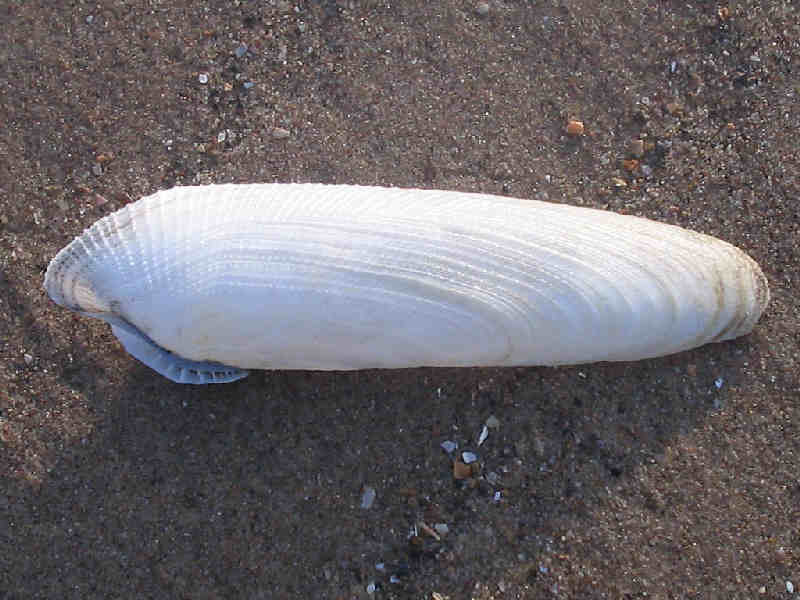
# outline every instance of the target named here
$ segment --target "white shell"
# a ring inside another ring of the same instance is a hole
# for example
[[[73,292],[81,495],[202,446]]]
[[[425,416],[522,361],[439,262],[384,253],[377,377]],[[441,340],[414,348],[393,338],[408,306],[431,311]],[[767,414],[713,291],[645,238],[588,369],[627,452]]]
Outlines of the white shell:
[[[487,195],[428,190],[306,184],[258,184],[174,188],[148,196],[98,221],[59,253],[46,270],[45,289],[56,303],[109,322],[129,353],[175,381],[200,383],[238,379],[249,369],[350,369],[431,366],[550,365],[629,360],[660,356],[749,333],[769,300],[768,286],[760,268],[745,253],[718,239],[649,220],[597,210]]]

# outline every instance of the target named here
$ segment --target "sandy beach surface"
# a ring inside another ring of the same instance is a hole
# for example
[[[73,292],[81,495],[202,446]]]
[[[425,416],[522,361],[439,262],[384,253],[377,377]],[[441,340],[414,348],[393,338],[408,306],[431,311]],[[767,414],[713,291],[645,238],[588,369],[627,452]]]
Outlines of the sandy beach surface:
[[[794,2],[519,0],[120,1],[0,3],[0,598],[363,599],[632,599],[791,598],[800,595],[800,327],[799,319],[800,19]],[[95,220],[142,196],[176,185],[264,181],[350,183],[478,191],[597,207],[652,218],[720,237],[742,248],[760,263],[771,285],[772,302],[751,336],[656,360],[564,368],[426,369],[342,373],[257,372],[231,385],[198,387],[174,385],[128,356],[104,324],[79,317],[52,303],[42,289],[43,272],[56,252]],[[475,453],[476,467],[453,466],[463,451]]]

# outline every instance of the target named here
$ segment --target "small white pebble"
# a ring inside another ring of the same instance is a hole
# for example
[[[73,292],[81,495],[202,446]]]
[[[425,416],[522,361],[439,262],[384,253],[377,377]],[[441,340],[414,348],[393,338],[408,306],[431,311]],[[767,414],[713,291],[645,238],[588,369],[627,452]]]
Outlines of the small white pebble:
[[[437,523],[434,525],[434,529],[438,534],[442,535],[446,535],[449,531],[449,526],[445,523]]]
[[[721,389],[723,385],[724,381],[724,379],[720,377],[720,378],[715,379],[714,383],[717,389]]]
[[[786,583],[786,589],[789,594],[793,594],[794,592],[794,586],[792,582],[793,581],[787,580]]]
[[[201,84],[205,84],[209,82],[209,77],[207,73],[200,73],[198,76],[198,80]]]
[[[367,586],[366,589],[367,593],[371,595],[375,593],[376,589],[376,585],[374,582],[370,582]]]
[[[462,459],[465,464],[469,464],[473,463],[477,461],[477,456],[476,454],[471,452],[466,451],[462,453]]]

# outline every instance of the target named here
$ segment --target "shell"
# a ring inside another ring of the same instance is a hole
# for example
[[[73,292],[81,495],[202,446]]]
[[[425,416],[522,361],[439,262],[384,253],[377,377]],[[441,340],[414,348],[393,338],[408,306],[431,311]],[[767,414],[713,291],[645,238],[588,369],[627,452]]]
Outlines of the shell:
[[[749,333],[769,300],[767,281],[756,263],[743,252],[721,240],[665,224],[598,210],[487,195],[446,191],[310,184],[258,184],[181,187],[155,193],[104,217],[57,254],[48,267],[44,286],[55,303],[107,322],[130,354],[174,381],[197,383],[232,381],[246,375],[246,369],[295,369],[338,370],[432,366],[505,366],[574,364],[597,361],[625,361],[660,356]]]

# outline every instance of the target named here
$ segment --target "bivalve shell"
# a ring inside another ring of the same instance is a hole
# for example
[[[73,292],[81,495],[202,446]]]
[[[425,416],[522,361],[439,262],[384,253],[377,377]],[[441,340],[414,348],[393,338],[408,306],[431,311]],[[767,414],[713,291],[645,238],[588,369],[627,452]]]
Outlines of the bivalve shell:
[[[57,254],[48,267],[44,286],[55,303],[107,322],[130,354],[174,381],[196,383],[232,381],[246,375],[246,369],[352,369],[433,366],[488,366],[555,365],[602,361],[624,361],[660,356],[749,333],[770,298],[766,279],[753,259],[727,242],[677,227],[605,211],[487,195],[446,191],[310,184],[254,184],[172,188],[144,198],[101,219]]]

